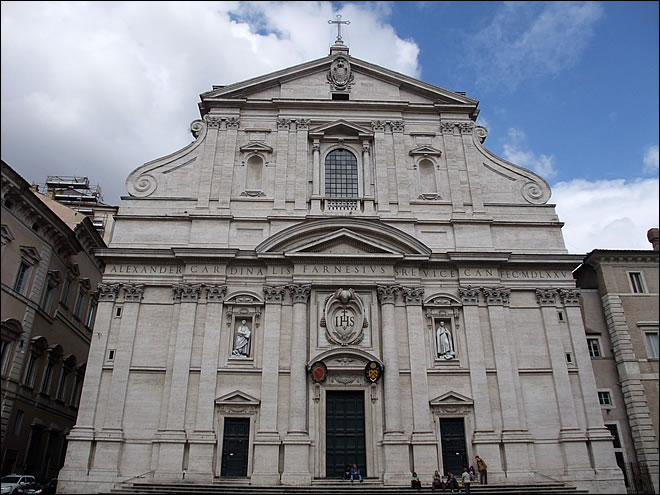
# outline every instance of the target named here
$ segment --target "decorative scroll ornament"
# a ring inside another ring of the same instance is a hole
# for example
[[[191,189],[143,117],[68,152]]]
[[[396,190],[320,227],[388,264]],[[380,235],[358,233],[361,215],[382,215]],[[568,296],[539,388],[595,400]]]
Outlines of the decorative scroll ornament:
[[[311,375],[314,382],[320,383],[326,380],[327,376],[327,367],[322,361],[318,361],[313,364],[311,368]]]
[[[368,381],[372,383],[376,383],[382,375],[383,371],[381,366],[378,362],[374,361],[370,361],[365,367],[365,375]]]
[[[325,326],[326,330],[326,337],[329,342],[345,346],[358,343],[363,339],[364,333],[363,328],[369,325],[364,315],[364,305],[360,297],[355,293],[353,289],[340,289],[327,298],[323,316],[321,320],[321,326]]]
[[[352,73],[349,60],[341,56],[334,59],[330,67],[329,73],[327,75],[327,79],[334,91],[349,91],[354,79],[354,74]]]
[[[548,199],[548,195],[546,191],[539,184],[535,182],[528,182],[522,186],[521,193],[522,197],[528,202],[532,204],[544,204]]]

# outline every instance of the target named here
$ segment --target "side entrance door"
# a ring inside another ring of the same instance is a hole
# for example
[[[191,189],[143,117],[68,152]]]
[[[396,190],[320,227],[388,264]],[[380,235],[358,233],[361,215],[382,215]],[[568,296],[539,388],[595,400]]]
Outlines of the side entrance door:
[[[221,472],[221,476],[226,477],[246,477],[248,465],[248,454],[250,418],[225,418],[224,425]]]
[[[327,391],[326,396],[326,478],[343,477],[344,469],[347,464],[357,464],[363,477],[367,476],[366,469],[364,391]]]
[[[464,422],[463,418],[449,418],[440,420],[442,454],[444,475],[451,471],[458,478],[462,474],[464,466],[469,466],[466,450],[465,437]]]

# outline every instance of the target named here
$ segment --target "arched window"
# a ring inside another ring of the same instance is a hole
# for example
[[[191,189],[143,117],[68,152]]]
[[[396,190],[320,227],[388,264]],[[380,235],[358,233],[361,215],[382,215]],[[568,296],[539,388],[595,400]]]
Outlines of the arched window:
[[[357,160],[354,154],[345,149],[335,149],[326,156],[325,163],[325,195],[331,197],[358,197],[358,171]]]
[[[432,161],[427,159],[424,159],[419,162],[418,166],[420,182],[421,192],[423,194],[433,194],[437,192],[434,165]]]
[[[263,164],[263,159],[257,155],[253,155],[247,160],[246,181],[246,190],[251,191],[262,191]]]

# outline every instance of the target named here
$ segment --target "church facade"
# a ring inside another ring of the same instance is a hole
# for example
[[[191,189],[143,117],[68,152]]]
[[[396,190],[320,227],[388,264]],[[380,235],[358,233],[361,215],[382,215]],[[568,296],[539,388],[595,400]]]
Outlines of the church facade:
[[[184,149],[143,165],[128,176],[110,247],[99,253],[106,265],[77,424],[69,435],[66,465],[60,473],[60,489],[68,493],[96,492],[133,477],[190,483],[241,477],[256,485],[306,485],[319,478],[338,478],[347,464],[358,463],[363,475],[390,484],[407,484],[413,469],[428,484],[435,470],[459,472],[479,455],[488,462],[488,483],[521,483],[553,477],[600,493],[626,491],[612,450],[612,437],[603,422],[572,270],[582,259],[567,253],[547,182],[535,174],[497,157],[484,147],[487,129],[475,125],[478,101],[352,57],[339,38],[327,57],[229,86],[218,86],[201,95],[201,119],[192,123],[193,142]]]

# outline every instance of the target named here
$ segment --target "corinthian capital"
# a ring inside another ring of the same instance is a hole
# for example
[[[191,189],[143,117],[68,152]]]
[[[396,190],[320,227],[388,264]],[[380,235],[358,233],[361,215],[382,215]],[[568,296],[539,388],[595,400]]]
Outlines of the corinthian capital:
[[[470,287],[464,288],[463,287],[459,288],[459,295],[464,305],[474,305],[478,304],[479,300],[479,289]]]
[[[559,295],[562,301],[565,306],[579,306],[580,300],[580,289],[559,289]]]
[[[270,303],[281,303],[282,301],[285,289],[285,286],[279,286],[275,287],[271,286],[264,286],[263,289],[264,294],[265,302]]]
[[[509,288],[499,287],[492,288],[482,287],[482,292],[488,305],[504,305],[509,303],[510,292],[511,290]]]
[[[288,286],[286,286],[292,298],[294,303],[302,303],[307,304],[311,290],[311,285],[299,285],[293,284]]]
[[[227,285],[206,285],[204,286],[206,293],[206,297],[208,301],[217,302],[223,302],[227,289]]]
[[[419,287],[415,288],[411,288],[403,287],[401,291],[404,297],[404,300],[407,305],[421,305],[424,292],[424,288]]]
[[[396,300],[396,297],[401,288],[397,286],[377,286],[377,294],[380,304],[394,304]]]
[[[122,287],[124,291],[124,300],[128,302],[140,302],[143,297],[144,288],[144,284],[123,284]]]
[[[201,284],[173,284],[172,288],[173,292],[174,301],[188,302],[192,302],[197,301],[201,290]]]
[[[558,293],[557,289],[552,288],[548,289],[546,287],[541,289],[536,289],[535,291],[537,300],[540,305],[549,305],[554,306],[556,303]]]
[[[102,283],[97,284],[98,298],[99,301],[114,301],[119,293],[120,288],[120,284],[116,283],[110,284]]]

